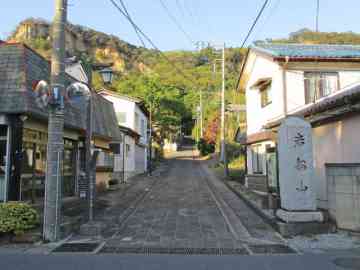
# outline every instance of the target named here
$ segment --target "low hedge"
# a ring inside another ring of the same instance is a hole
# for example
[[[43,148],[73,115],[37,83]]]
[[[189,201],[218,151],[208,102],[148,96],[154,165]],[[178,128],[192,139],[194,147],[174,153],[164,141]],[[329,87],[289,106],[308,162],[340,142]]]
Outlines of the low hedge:
[[[0,203],[0,233],[12,233],[16,235],[20,235],[27,231],[36,227],[39,223],[39,216],[36,210],[29,205],[25,203],[15,202],[10,202],[6,203]]]

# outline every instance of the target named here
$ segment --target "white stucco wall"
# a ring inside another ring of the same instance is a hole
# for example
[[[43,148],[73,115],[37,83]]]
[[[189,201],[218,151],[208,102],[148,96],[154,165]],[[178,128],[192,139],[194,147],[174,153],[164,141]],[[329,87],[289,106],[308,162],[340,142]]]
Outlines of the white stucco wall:
[[[136,132],[140,134],[141,135],[140,139],[140,143],[146,145],[148,144],[147,132],[148,124],[148,119],[147,117],[139,107],[137,104],[135,107],[135,111],[139,116],[139,124],[138,128],[135,128]],[[141,121],[144,121],[144,130],[141,130]],[[134,128],[135,126],[136,125],[134,121]]]
[[[122,99],[114,96],[103,94],[104,97],[108,100],[112,102],[114,107],[115,113],[123,112],[126,113],[126,121],[123,123],[118,122],[121,125],[129,128],[135,130],[135,120],[134,122],[135,114],[135,102],[127,100],[128,99]]]
[[[327,208],[328,199],[327,196],[327,181],[325,171],[325,163],[360,163],[360,148],[358,145],[360,130],[360,114],[346,119],[318,127],[313,128],[313,148],[316,183],[316,187],[318,203],[318,207]]]
[[[266,58],[259,56],[252,56],[254,62],[252,71],[249,75],[249,80],[246,88],[247,128],[247,134],[249,135],[260,131],[265,123],[270,119],[281,115],[283,110],[282,85],[282,71],[279,65]],[[251,86],[258,80],[262,78],[267,78],[272,77],[272,103],[263,108],[261,106],[260,90],[256,89],[252,89]]]
[[[115,113],[126,113],[126,121],[122,123],[120,121],[119,124],[120,125],[127,127],[135,131],[142,136],[140,138],[140,143],[146,145],[148,144],[147,131],[148,126],[148,122],[149,122],[147,117],[140,108],[137,103],[128,99],[110,95],[106,93],[100,93],[108,100],[112,102],[114,107]],[[138,126],[135,122],[135,114],[139,114],[139,121]],[[141,126],[141,121],[144,121],[144,130],[142,133]]]
[[[340,88],[344,88],[352,85],[353,84],[360,83],[360,70],[358,71],[341,71],[339,74],[339,78]]]
[[[287,107],[288,113],[290,113],[294,110],[304,105],[305,105],[305,89],[304,76],[304,72],[300,70],[287,70],[286,72],[287,98]]]

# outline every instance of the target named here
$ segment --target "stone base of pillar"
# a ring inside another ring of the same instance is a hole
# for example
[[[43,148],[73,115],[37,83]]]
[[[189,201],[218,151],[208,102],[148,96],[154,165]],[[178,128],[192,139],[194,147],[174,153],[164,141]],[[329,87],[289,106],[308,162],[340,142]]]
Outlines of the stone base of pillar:
[[[329,220],[327,213],[320,211],[306,211],[298,212],[286,211],[282,209],[278,209],[276,213],[277,220],[275,226],[282,236],[286,237],[290,237],[298,235],[311,234],[332,233],[336,231],[336,224],[335,224]]]
[[[278,209],[276,212],[276,217],[280,219],[282,221],[288,223],[295,223],[312,222],[316,222],[323,223],[325,220],[325,216],[323,212],[321,211],[295,211],[297,212],[291,211],[287,211],[282,209]]]

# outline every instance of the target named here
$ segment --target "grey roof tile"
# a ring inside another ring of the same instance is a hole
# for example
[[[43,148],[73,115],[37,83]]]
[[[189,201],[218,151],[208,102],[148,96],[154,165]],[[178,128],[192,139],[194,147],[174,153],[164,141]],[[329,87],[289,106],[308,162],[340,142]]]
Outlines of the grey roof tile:
[[[324,58],[360,58],[360,46],[352,45],[317,45],[295,44],[265,44],[252,45],[252,49],[260,51],[271,55],[275,57],[288,57],[311,58],[315,57]]]
[[[36,104],[34,92],[32,91],[33,83],[40,80],[50,80],[50,63],[38,54],[29,48],[21,44],[0,44],[0,113],[13,114],[20,114],[24,113],[29,114],[46,121],[48,114],[46,110],[41,108]],[[99,95],[94,93],[94,115],[95,119],[94,132],[97,136],[118,139],[120,135],[117,125],[114,109],[112,104]],[[85,104],[75,105],[66,102],[65,109],[65,125],[69,127],[82,130],[86,129],[86,108]],[[66,79],[66,85],[76,81],[68,75]]]

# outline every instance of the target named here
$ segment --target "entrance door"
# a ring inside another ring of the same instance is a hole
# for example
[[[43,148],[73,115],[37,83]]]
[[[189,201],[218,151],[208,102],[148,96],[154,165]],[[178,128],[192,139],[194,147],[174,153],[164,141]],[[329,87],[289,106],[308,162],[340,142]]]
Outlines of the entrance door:
[[[0,125],[0,201],[2,202],[5,200],[6,196],[6,173],[7,153],[7,126]]]

